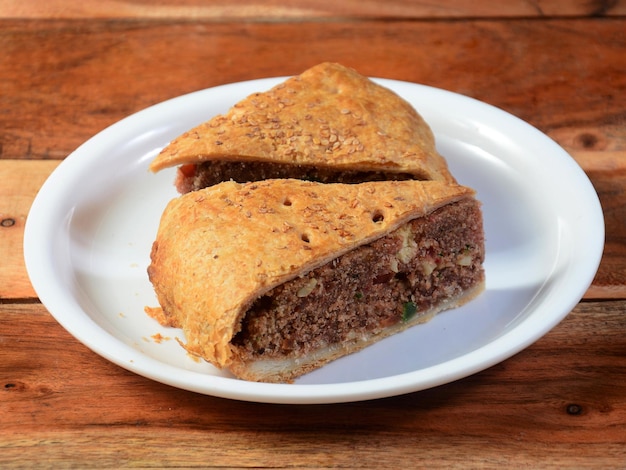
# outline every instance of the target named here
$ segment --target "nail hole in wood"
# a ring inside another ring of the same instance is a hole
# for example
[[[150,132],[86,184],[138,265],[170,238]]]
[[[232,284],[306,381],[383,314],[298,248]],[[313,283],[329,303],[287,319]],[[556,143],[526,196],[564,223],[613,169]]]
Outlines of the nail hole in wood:
[[[583,410],[582,406],[581,406],[577,404],[569,404],[566,408],[566,412],[570,415],[578,415],[582,414]]]

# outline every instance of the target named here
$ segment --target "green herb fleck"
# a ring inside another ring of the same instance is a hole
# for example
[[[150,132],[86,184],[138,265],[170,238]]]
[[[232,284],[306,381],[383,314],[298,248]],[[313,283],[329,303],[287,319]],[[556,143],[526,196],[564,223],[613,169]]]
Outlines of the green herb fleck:
[[[356,292],[354,296],[355,299],[357,300],[361,300],[363,297],[363,293],[361,292]]]
[[[403,305],[402,321],[407,323],[410,319],[414,317],[417,312],[417,306],[414,302],[411,301],[407,302]]]

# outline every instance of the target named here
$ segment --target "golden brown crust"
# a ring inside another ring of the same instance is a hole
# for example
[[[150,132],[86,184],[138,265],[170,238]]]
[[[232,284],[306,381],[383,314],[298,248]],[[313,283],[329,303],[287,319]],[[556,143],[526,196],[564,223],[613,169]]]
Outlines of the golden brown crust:
[[[364,183],[356,185],[315,183],[296,180],[267,180],[245,184],[226,182],[173,199],[164,211],[152,253],[152,262],[148,271],[166,318],[172,324],[181,325],[186,335],[188,351],[204,358],[219,367],[228,367],[232,359],[231,339],[239,330],[242,316],[254,300],[272,288],[309,271],[357,247],[382,237],[410,220],[423,216],[442,206],[475,195],[470,188],[438,181],[395,181]]]
[[[333,63],[321,63],[265,92],[254,94],[236,104],[224,115],[219,115],[178,137],[165,148],[150,165],[152,172],[181,164],[220,160],[241,161],[258,161],[337,168],[342,170],[395,172],[413,175],[417,179],[455,182],[443,157],[438,154],[431,129],[411,105],[390,90],[377,84],[349,68]]]

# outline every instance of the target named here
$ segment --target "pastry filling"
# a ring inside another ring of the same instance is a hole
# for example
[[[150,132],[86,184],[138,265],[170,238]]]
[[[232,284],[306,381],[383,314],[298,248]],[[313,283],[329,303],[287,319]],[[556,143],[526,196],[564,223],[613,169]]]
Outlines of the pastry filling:
[[[175,184],[179,193],[184,194],[230,180],[242,183],[277,178],[291,178],[324,183],[343,183],[352,184],[371,181],[402,180],[415,179],[415,176],[407,173],[372,171],[341,170],[312,166],[249,161],[216,161],[183,165],[178,168]]]
[[[354,250],[298,278],[276,287],[258,299],[245,314],[241,330],[231,341],[244,361],[285,357],[300,357],[313,351],[368,335],[374,335],[395,324],[413,320],[447,300],[459,298],[464,292],[483,284],[484,236],[479,202],[471,199],[444,206],[425,217],[410,222],[384,237]]]

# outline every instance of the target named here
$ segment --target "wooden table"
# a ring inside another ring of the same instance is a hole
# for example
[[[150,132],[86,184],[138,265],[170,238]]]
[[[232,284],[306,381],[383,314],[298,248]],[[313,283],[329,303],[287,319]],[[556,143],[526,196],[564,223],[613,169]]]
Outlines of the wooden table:
[[[485,0],[434,2],[404,0],[372,1],[177,0],[171,2],[0,0],[0,343],[0,467],[293,467],[471,467],[626,468],[626,1],[594,2],[561,0],[493,2]],[[499,107],[533,124],[566,148],[586,172],[600,195],[606,220],[606,252],[592,287],[568,317],[549,334],[511,359],[466,379],[425,391],[375,401],[330,405],[275,405],[240,402],[191,393],[150,381],[109,363],[73,339],[40,304],[28,280],[22,257],[22,234],[27,213],[38,188],[59,162],[95,133],[135,111],[183,93],[245,79],[296,74],[321,61],[337,61],[369,75],[427,84],[468,95]]]

